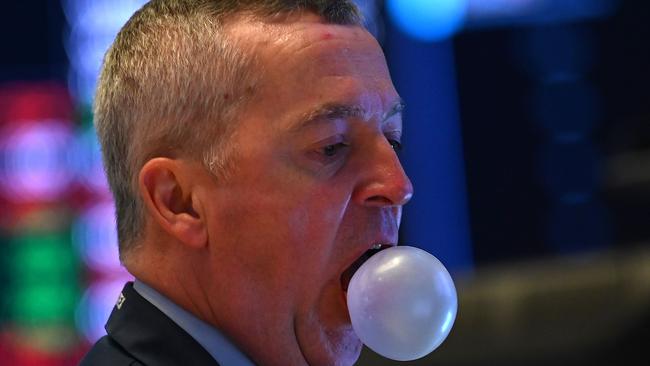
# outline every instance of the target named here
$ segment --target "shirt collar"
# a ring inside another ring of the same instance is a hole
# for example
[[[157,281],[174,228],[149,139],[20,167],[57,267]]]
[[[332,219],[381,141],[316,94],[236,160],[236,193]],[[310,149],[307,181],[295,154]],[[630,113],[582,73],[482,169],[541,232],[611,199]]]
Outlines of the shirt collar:
[[[254,366],[254,363],[233,344],[222,333],[212,326],[204,322],[180,307],[151,287],[136,279],[133,287],[140,295],[160,310],[177,324],[191,336],[222,366]]]

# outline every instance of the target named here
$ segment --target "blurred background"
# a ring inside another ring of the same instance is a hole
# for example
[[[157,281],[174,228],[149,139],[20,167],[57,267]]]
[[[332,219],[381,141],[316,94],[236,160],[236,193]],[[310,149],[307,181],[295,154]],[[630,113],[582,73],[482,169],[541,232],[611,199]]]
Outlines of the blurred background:
[[[406,104],[403,161],[417,192],[405,211],[401,243],[422,247],[438,257],[452,272],[459,295],[458,317],[447,341],[428,357],[404,365],[540,365],[548,363],[574,365],[642,365],[650,339],[650,61],[650,3],[640,0],[358,0],[369,28],[383,45],[395,83]],[[98,145],[92,126],[91,100],[102,57],[120,27],[145,0],[31,0],[5,3],[0,18],[0,254],[0,365],[75,365],[92,343],[104,334],[103,325],[128,275],[119,265],[112,201],[105,182]],[[359,365],[395,365],[365,349]]]

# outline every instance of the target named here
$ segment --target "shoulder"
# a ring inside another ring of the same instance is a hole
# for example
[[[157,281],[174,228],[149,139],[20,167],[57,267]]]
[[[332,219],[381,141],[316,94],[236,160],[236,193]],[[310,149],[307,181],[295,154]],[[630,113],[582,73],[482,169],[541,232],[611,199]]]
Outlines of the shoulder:
[[[108,336],[104,336],[97,342],[80,362],[79,366],[102,366],[106,365],[117,366],[140,366],[144,365],[134,358],[129,354],[118,344]]]

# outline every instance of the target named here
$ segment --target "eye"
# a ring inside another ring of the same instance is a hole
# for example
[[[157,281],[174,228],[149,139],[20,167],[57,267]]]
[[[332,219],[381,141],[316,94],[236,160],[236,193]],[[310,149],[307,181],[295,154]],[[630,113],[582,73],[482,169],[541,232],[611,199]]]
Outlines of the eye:
[[[395,139],[390,139],[389,137],[388,141],[394,150],[398,152],[402,150],[402,144],[399,140]]]
[[[337,155],[340,151],[348,147],[347,143],[340,142],[339,143],[328,145],[322,148],[322,154],[327,157],[333,157]]]
[[[397,130],[393,130],[395,131],[391,131],[385,132],[385,137],[393,149],[394,151],[399,152],[402,150],[402,136],[401,131]]]
[[[317,142],[309,147],[307,156],[312,160],[320,164],[320,166],[333,166],[335,162],[336,164],[344,162],[350,150],[350,143],[346,136],[341,134],[337,134],[326,138]]]

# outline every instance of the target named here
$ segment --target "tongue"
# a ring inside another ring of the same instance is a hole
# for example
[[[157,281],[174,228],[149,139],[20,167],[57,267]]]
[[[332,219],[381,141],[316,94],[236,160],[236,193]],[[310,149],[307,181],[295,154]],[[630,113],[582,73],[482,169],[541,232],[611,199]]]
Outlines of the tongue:
[[[347,292],[348,286],[354,274],[363,264],[367,260],[373,255],[384,249],[382,248],[379,249],[371,249],[367,251],[362,255],[345,270],[341,276],[341,285],[344,292]]]

